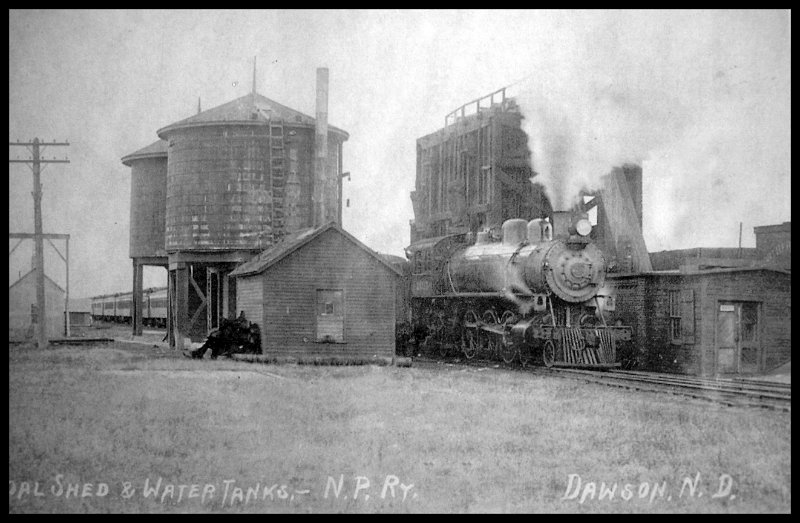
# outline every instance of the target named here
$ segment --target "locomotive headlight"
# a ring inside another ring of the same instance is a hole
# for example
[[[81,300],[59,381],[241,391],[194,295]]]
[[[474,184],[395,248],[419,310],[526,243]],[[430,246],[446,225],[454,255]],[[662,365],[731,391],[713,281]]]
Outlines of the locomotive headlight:
[[[581,236],[587,236],[591,233],[592,229],[592,225],[588,219],[581,219],[576,222],[575,227],[576,232]]]

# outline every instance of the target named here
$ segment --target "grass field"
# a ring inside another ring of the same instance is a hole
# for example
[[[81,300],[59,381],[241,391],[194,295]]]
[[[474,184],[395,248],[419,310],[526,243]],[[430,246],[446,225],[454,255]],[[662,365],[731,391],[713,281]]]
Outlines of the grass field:
[[[724,512],[791,512],[791,424],[789,414],[727,407],[654,394],[635,394],[572,380],[537,376],[511,370],[450,367],[324,367],[181,359],[165,349],[116,342],[102,347],[39,350],[16,346],[9,352],[9,512]],[[617,484],[613,499],[599,494]]]

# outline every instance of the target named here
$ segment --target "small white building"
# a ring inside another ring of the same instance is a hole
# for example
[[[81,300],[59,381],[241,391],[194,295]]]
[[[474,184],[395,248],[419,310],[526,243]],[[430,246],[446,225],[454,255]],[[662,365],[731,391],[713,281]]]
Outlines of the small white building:
[[[9,340],[35,339],[35,320],[37,316],[36,277],[35,270],[31,270],[9,287]],[[65,290],[45,275],[46,334],[48,338],[60,338],[65,336]]]
[[[91,327],[93,323],[91,304],[91,298],[86,298],[72,299],[69,300],[69,307],[70,327],[71,329]]]

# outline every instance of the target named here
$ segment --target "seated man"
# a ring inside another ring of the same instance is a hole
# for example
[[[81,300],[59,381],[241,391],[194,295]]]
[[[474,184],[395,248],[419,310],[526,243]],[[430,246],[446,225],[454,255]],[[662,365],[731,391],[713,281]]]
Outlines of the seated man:
[[[223,318],[219,328],[211,332],[202,346],[197,349],[190,351],[184,351],[184,355],[196,359],[202,359],[207,351],[211,348],[211,359],[215,359],[221,355],[228,356],[233,353],[240,352],[239,348],[247,343],[250,330],[250,324],[246,319],[244,311],[242,311],[236,320],[231,320]]]

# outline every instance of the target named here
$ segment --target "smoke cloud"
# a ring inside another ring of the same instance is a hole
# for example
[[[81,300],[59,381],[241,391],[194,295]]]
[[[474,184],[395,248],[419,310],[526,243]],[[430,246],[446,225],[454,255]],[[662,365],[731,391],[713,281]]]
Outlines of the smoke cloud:
[[[557,90],[546,89],[542,84],[528,84],[517,98],[525,117],[523,127],[529,138],[529,145],[538,175],[535,180],[543,185],[554,209],[564,210],[577,203],[581,190],[600,189],[602,177],[614,167],[630,162],[640,164],[653,151],[682,135],[691,119],[689,110],[681,100],[666,92],[625,86],[608,79],[590,79],[584,83],[569,85]],[[651,103],[656,98],[660,103]]]
[[[787,12],[660,13],[658,20],[649,22],[635,13],[613,13],[585,27],[573,54],[556,53],[557,60],[539,60],[539,73],[516,84],[512,93],[520,105],[537,182],[542,184],[555,209],[566,209],[578,201],[581,189],[599,189],[602,176],[626,161],[642,165],[645,214],[644,232],[650,250],[705,246],[736,246],[739,221],[749,222],[749,227],[789,220],[790,152],[790,25]]]

